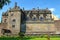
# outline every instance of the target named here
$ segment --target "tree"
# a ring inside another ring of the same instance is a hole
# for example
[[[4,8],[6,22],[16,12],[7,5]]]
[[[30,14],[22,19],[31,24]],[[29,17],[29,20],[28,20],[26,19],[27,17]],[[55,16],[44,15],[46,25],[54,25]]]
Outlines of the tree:
[[[10,0],[0,0],[0,9],[2,9],[4,5],[6,5],[10,3]]]

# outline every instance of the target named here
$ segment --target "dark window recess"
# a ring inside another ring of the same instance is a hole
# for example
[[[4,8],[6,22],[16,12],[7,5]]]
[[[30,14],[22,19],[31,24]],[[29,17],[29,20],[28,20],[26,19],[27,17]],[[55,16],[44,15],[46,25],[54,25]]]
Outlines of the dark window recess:
[[[5,19],[4,21],[6,24],[7,19]]]
[[[17,20],[14,19],[11,21],[15,22]]]
[[[16,25],[12,25],[13,29],[15,26]]]
[[[36,17],[34,17],[33,20],[36,20]]]
[[[0,0],[1,3],[3,1],[1,0]]]
[[[13,14],[10,15],[13,16]]]
[[[29,17],[26,17],[26,20],[29,20]]]
[[[43,21],[44,20],[43,17],[40,17],[40,21]]]

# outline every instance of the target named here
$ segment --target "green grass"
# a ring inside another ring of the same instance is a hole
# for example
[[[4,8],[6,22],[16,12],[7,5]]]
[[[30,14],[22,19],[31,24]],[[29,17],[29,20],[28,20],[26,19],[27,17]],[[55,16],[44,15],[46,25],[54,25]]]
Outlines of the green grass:
[[[46,38],[24,38],[21,40],[49,40]],[[50,38],[50,40],[60,40],[60,38]]]
[[[0,40],[47,40],[47,38],[43,38],[36,36],[26,36],[22,38],[20,37],[0,37]],[[60,40],[60,37],[55,37],[53,38],[53,37],[49,39],[51,40]]]
[[[0,38],[0,40],[19,40],[19,38],[17,38],[9,37],[11,38],[7,37],[2,37],[4,38]]]
[[[18,38],[0,38],[0,40],[47,40],[47,38],[22,38],[24,39]],[[49,38],[52,40],[60,40],[60,38]]]
[[[35,38],[33,39],[29,39],[32,40],[49,40],[46,38]],[[60,38],[51,38],[51,40],[60,40]]]

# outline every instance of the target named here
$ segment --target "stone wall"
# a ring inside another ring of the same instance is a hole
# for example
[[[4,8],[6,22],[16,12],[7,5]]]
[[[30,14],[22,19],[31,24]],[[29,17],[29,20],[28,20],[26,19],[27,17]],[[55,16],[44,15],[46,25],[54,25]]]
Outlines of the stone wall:
[[[26,33],[34,33],[32,34],[37,33],[35,34],[41,33],[45,33],[49,32],[54,33],[55,32],[55,28],[54,23],[48,23],[50,24],[46,23],[36,23],[38,24],[34,23],[34,24],[27,23],[26,26]]]
[[[56,30],[56,34],[60,34],[60,20],[55,20],[55,24]]]

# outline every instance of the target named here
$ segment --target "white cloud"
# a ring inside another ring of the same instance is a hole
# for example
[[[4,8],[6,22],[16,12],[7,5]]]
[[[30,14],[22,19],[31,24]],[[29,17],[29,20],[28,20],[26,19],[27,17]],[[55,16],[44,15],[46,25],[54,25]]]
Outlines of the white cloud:
[[[55,8],[50,8],[48,9],[52,11],[50,12],[54,12],[55,10]]]
[[[57,10],[54,9],[56,8],[49,8],[49,9],[52,13],[52,14],[56,14],[54,15],[55,17],[55,18],[59,19],[60,17],[60,15],[58,14],[53,13]]]
[[[60,16],[60,15],[57,15],[55,16],[59,18]]]

